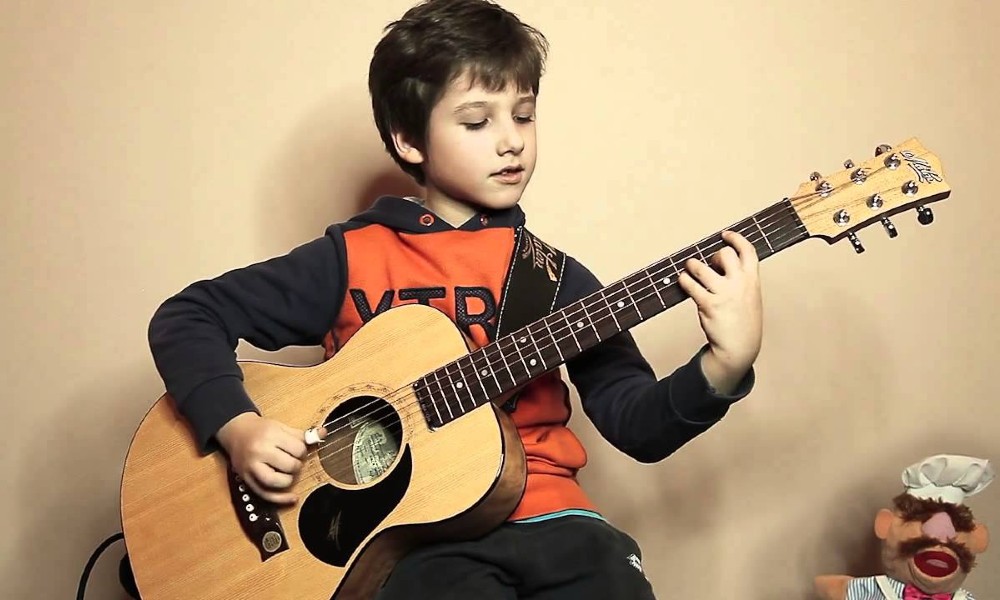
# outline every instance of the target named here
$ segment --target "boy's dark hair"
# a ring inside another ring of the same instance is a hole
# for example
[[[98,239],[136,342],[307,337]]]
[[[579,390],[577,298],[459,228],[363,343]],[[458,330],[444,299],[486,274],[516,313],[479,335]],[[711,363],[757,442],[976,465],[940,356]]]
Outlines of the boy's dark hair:
[[[478,84],[491,91],[499,91],[514,83],[520,91],[531,90],[537,95],[547,52],[547,41],[540,32],[519,20],[517,16],[488,0],[427,0],[410,9],[402,17],[385,28],[386,33],[375,48],[369,69],[369,86],[375,122],[386,149],[396,162],[422,186],[425,182],[422,167],[403,161],[396,152],[392,137],[393,132],[399,132],[418,148],[424,149],[430,112],[451,82],[464,74],[469,76],[470,84]]]

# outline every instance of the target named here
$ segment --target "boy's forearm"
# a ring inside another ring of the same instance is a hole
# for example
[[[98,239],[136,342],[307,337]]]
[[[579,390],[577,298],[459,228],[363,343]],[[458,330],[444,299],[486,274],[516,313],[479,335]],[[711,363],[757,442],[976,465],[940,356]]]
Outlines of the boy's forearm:
[[[731,365],[722,360],[710,348],[701,354],[700,366],[708,384],[718,395],[728,396],[734,393],[749,371],[751,365]]]
[[[169,393],[174,397],[180,411],[192,426],[201,449],[205,450],[213,434],[224,424],[240,413],[257,410],[243,388],[241,368],[237,364],[235,350],[238,340],[243,339],[264,350],[276,350],[288,345],[319,343],[329,329],[343,293],[346,278],[342,269],[343,257],[329,238],[321,238],[294,250],[287,255],[249,267],[232,271],[212,280],[195,283],[163,303],[151,320],[148,333],[149,345],[157,368]]]

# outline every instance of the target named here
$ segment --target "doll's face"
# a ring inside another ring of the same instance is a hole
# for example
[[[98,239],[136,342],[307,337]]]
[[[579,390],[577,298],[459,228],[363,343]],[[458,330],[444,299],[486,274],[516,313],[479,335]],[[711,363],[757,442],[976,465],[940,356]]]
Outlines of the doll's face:
[[[875,529],[879,538],[883,540],[882,558],[887,574],[906,583],[914,585],[927,593],[951,593],[958,590],[975,564],[975,556],[985,551],[988,544],[988,532],[985,526],[974,521],[967,507],[909,497],[901,500],[897,498],[895,510],[883,509],[876,518]]]

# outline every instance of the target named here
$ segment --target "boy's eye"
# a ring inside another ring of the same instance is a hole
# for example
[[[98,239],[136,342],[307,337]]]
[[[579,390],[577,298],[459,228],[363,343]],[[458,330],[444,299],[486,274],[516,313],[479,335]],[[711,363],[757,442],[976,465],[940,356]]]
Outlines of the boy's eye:
[[[534,114],[527,114],[523,115],[514,116],[516,121],[522,123],[528,123],[534,121],[535,118]]]
[[[463,123],[466,129],[471,130],[477,130],[483,128],[486,124],[488,120],[483,120],[478,122],[470,123]]]

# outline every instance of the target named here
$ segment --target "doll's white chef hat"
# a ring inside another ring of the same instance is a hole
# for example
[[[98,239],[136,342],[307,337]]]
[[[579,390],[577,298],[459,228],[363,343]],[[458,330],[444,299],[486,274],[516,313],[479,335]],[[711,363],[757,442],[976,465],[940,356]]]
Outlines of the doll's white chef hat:
[[[978,493],[987,487],[994,478],[994,472],[989,460],[959,455],[942,455],[930,456],[906,468],[902,474],[902,480],[908,494],[918,498],[935,500],[962,505],[964,498]]]

